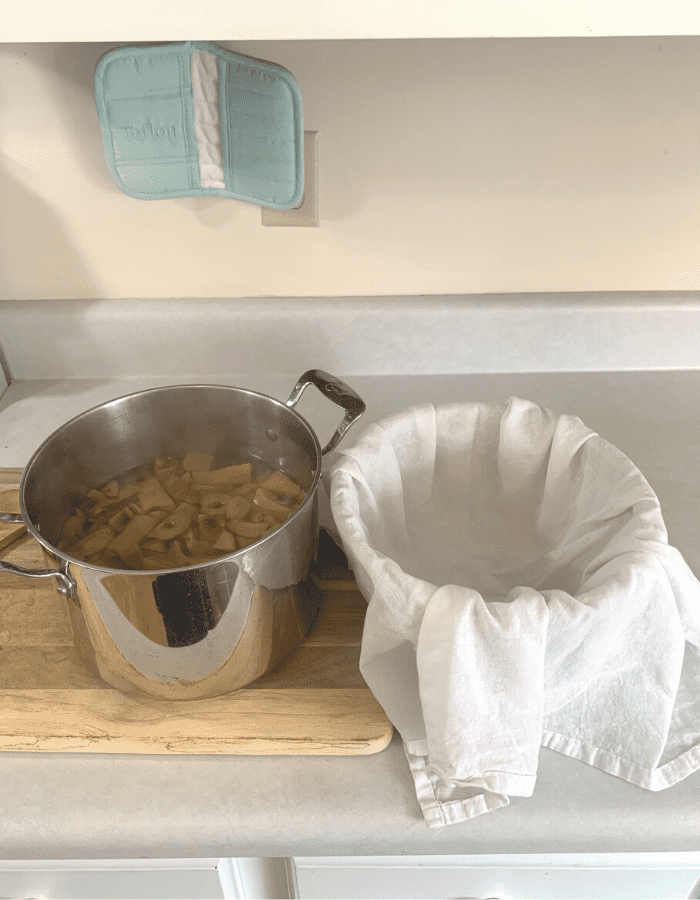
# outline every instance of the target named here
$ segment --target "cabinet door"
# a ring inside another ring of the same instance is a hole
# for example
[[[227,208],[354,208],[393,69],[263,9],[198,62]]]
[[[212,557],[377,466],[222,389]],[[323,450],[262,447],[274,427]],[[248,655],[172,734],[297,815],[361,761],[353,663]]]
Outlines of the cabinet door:
[[[584,897],[603,900],[655,900],[661,897],[671,900],[695,896],[695,888],[700,876],[700,854],[639,854],[525,855],[422,857],[294,858],[293,873],[296,896],[305,900],[343,900],[347,898],[381,898],[437,900],[476,898],[536,898],[540,900],[579,900]]]
[[[108,900],[115,898],[122,900],[158,900],[163,897],[172,900],[268,900],[284,900],[289,897],[286,860],[270,858],[215,858],[209,859],[78,860],[0,861],[0,898],[38,898]]]
[[[221,882],[225,892],[223,897],[243,900],[286,900],[291,897],[288,882],[288,870],[290,861],[283,858],[234,858],[220,861]]]
[[[109,900],[113,898],[147,900],[154,898],[167,898],[174,900],[216,900],[239,895],[225,892],[220,871],[220,864],[226,865],[231,861],[214,859],[192,859],[187,860],[88,860],[0,861],[0,898],[37,898]],[[230,881],[227,871],[223,879]]]

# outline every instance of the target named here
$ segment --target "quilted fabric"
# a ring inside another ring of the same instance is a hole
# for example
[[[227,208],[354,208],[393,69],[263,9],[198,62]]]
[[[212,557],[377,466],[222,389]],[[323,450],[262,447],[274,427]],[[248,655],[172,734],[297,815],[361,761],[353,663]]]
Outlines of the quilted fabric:
[[[303,197],[303,127],[301,93],[293,74],[279,65],[246,57],[208,42],[187,42],[153,47],[125,47],[110,51],[100,59],[95,72],[95,101],[102,132],[105,156],[112,179],[122,191],[140,200],[206,195],[222,195],[277,209],[293,208]]]

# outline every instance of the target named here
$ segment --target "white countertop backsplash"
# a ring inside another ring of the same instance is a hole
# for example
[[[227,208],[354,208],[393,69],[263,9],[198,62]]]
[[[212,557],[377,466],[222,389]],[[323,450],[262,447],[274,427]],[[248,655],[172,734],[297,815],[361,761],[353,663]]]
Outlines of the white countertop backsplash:
[[[0,301],[0,349],[11,380],[150,377],[211,378],[296,375],[313,366],[346,375],[377,375],[692,369],[700,366],[700,291],[640,294],[572,294],[263,299],[220,300],[216,299],[49,301]]]
[[[700,292],[642,294],[524,295],[227,300],[13,301],[0,303],[0,358],[11,385],[0,399],[0,466],[23,466],[35,448],[59,425],[91,407],[124,394],[169,384],[208,383],[237,385],[286,400],[296,380],[307,368],[323,368],[367,392],[368,411],[357,429],[398,408],[427,399],[437,402],[470,399],[461,377],[468,375],[700,370]],[[298,409],[321,434],[334,430],[338,411],[308,390]],[[519,392],[519,379],[503,383],[502,391]],[[484,399],[495,399],[487,388]]]
[[[303,370],[319,366],[347,380],[367,401],[367,412],[355,430],[413,403],[504,399],[515,394],[578,417],[632,458],[658,494],[671,541],[700,575],[700,299],[692,296],[600,297],[572,298],[379,298],[368,300],[163,301],[6,303],[0,305],[0,347],[11,383],[0,400],[0,466],[23,466],[44,439],[72,416],[113,397],[165,384],[200,382],[235,384],[285,400]],[[401,744],[396,736],[386,751],[367,757],[144,756],[0,753],[0,858],[15,859],[498,853],[600,853],[696,850],[700,828],[700,773],[656,795],[543,748],[534,795],[495,813],[433,832],[424,825]],[[341,418],[341,412],[309,387],[298,408],[325,441]]]

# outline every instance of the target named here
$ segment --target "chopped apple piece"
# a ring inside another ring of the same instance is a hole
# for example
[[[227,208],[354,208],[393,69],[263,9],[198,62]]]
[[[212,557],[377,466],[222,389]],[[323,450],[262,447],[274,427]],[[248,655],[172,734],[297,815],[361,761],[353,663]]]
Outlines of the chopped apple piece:
[[[253,503],[264,510],[285,518],[290,514],[290,507],[278,501],[262,488],[258,488],[253,499]]]
[[[227,529],[237,536],[248,538],[256,539],[260,537],[268,526],[263,522],[259,523],[249,522],[239,519],[234,519],[227,522]]]
[[[300,486],[281,471],[276,471],[263,481],[259,483],[259,487],[265,490],[280,496],[285,496],[293,498],[297,497],[301,490]]]
[[[249,482],[233,489],[231,493],[235,495],[240,495],[244,496],[253,495],[257,489],[257,485],[253,482]]]
[[[135,515],[122,532],[111,540],[107,546],[107,549],[119,554],[121,556],[122,552],[139,543],[153,529],[156,524],[156,520],[153,516],[147,515]]]
[[[174,499],[179,499],[190,487],[192,474],[188,472],[181,476],[179,476],[173,471],[162,483],[164,490]]]
[[[201,540],[195,537],[188,537],[187,534],[184,538],[185,544],[189,553],[192,558],[205,557],[211,558],[217,554],[213,551],[211,542]]]
[[[221,521],[209,515],[199,515],[197,525],[199,540],[211,545],[216,541],[223,531],[224,527]]]
[[[121,509],[108,520],[108,525],[113,528],[115,532],[119,532],[125,528],[128,523],[133,517],[134,513],[131,509],[126,506]]]
[[[77,509],[71,518],[66,523],[63,528],[62,535],[62,540],[73,543],[84,536],[87,520],[85,512],[81,509]]]
[[[168,560],[173,568],[178,568],[190,565],[192,565],[191,559],[184,554],[182,546],[178,540],[174,540],[171,545],[168,551]]]
[[[123,562],[131,568],[137,569],[142,567],[142,554],[138,545],[132,545],[126,549],[121,551],[118,555]]]
[[[201,484],[193,483],[189,489],[192,494],[200,498],[204,497],[210,494],[225,493],[231,494],[236,487],[236,485],[230,484]]]
[[[235,551],[238,547],[236,539],[229,531],[222,531],[221,535],[213,545],[214,549],[229,552]]]
[[[132,568],[125,563],[119,556],[105,549],[87,558],[87,561],[95,565],[98,565],[106,568],[127,569]]]
[[[114,480],[103,486],[102,491],[108,498],[117,498],[119,493],[118,481]]]
[[[167,553],[166,543],[162,540],[154,539],[145,539],[141,545],[142,549],[148,551],[153,551],[157,553]]]
[[[278,516],[265,510],[261,510],[262,516],[261,521],[267,526],[268,530],[271,530],[278,527],[281,524]]]
[[[253,504],[252,498],[248,496],[233,496],[227,503],[224,508],[227,519],[240,519],[244,518],[251,508]]]
[[[189,529],[193,518],[196,512],[195,507],[183,502],[177,508],[152,530],[147,537],[165,541],[170,540],[181,535]]]
[[[154,458],[154,471],[156,472],[171,469],[176,469],[178,465],[177,460],[173,457],[168,457],[164,458]]]
[[[139,510],[143,513],[147,513],[155,509],[174,510],[176,505],[172,498],[167,494],[157,479],[152,475],[147,482],[137,492]]]
[[[198,452],[188,452],[185,457],[182,464],[183,468],[194,473],[209,472],[213,459],[213,454]]]
[[[119,492],[119,499],[121,500],[130,498],[137,494],[140,489],[153,477],[150,473],[145,472],[139,475],[131,475],[120,485]]]
[[[107,547],[115,536],[114,530],[108,526],[102,526],[88,534],[76,545],[69,550],[70,555],[78,555],[79,558],[85,558],[97,553]]]
[[[202,513],[223,518],[226,516],[226,510],[227,506],[232,500],[232,495],[224,493],[211,493],[202,497],[200,504]]]
[[[157,469],[154,470],[154,474],[160,483],[164,486],[166,481],[170,478],[177,475],[177,465],[172,466],[167,468]]]
[[[251,462],[238,465],[231,466],[211,471],[193,471],[193,478],[195,483],[202,484],[240,484],[250,482],[252,467]]]

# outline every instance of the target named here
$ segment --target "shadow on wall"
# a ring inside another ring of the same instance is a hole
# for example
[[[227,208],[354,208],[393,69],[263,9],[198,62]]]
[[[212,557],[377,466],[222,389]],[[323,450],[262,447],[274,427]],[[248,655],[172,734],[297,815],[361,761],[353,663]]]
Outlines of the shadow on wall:
[[[320,214],[324,228],[333,230],[333,223],[357,218],[376,194],[373,184],[380,154],[382,160],[394,160],[397,152],[390,126],[387,132],[386,120],[404,113],[415,119],[415,111],[397,104],[397,95],[385,84],[387,72],[401,85],[402,94],[406,94],[401,72],[393,72],[390,59],[397,53],[397,41],[367,40],[301,40],[231,41],[221,40],[214,42],[226,49],[283,66],[293,73],[301,88],[303,104],[304,131],[319,131],[319,184]],[[368,125],[367,96],[379,111],[377,128],[371,117]],[[386,164],[391,175],[396,175],[396,166]]]
[[[43,199],[10,173],[9,166],[17,170],[22,165],[15,161],[10,162],[0,155],[0,300],[31,299],[79,299],[101,297],[100,287],[71,242],[61,218]],[[27,181],[31,180],[31,172],[27,169]],[[3,106],[0,99],[0,115]]]
[[[93,298],[101,296],[101,292],[92,275],[68,238],[60,218],[47,203],[10,175],[0,159],[0,300],[49,298],[54,299]]]
[[[100,128],[94,101],[94,72],[100,57],[119,44],[95,43],[80,44],[53,44],[32,49],[32,57],[51,75],[46,79],[52,90],[51,103],[60,113],[65,128],[71,135],[70,148],[84,176],[101,188],[110,189],[114,188],[105,163]]]

